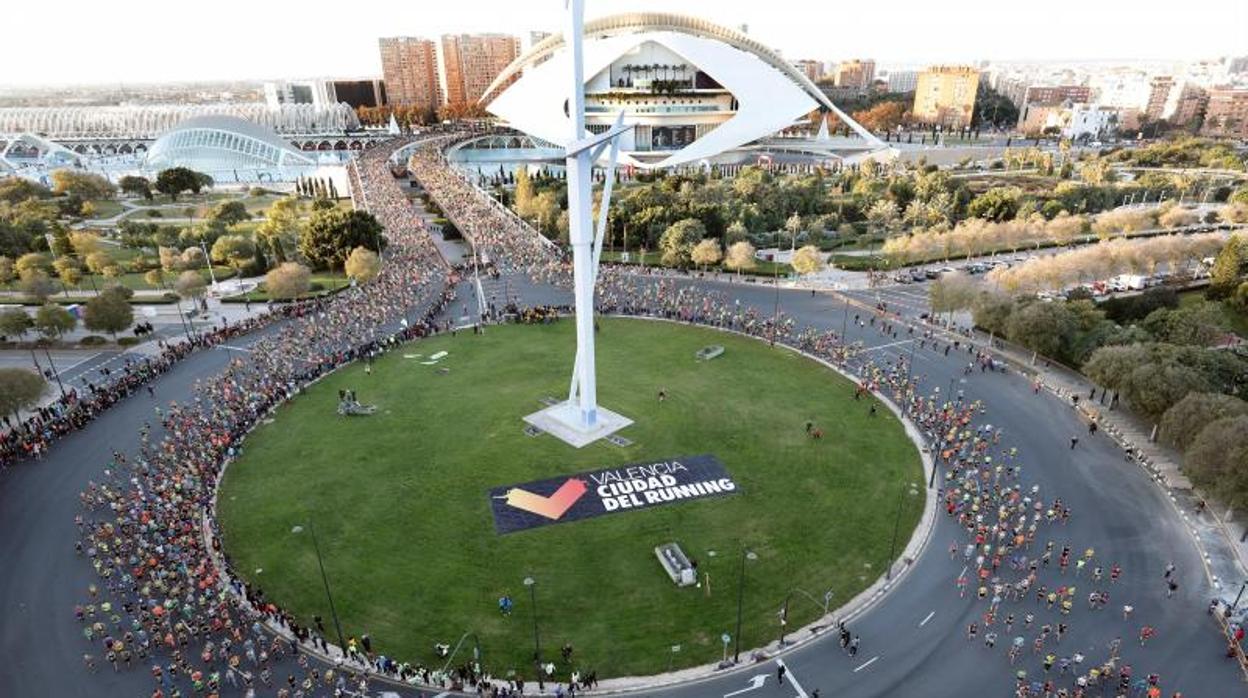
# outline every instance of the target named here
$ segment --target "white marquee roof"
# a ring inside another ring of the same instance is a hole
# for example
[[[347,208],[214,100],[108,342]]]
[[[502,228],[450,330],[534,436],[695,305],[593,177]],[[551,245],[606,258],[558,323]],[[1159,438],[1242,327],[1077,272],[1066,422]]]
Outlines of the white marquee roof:
[[[597,19],[585,24],[585,74],[588,80],[631,49],[649,40],[664,46],[697,65],[736,97],[739,107],[736,115],[704,137],[651,167],[665,167],[704,159],[784,129],[806,113],[821,107],[832,112],[869,143],[883,147],[881,141],[834,105],[809,78],[768,47],[739,32],[693,17],[668,13],[629,13]],[[490,110],[523,131],[556,143],[566,139],[568,117],[563,113],[569,65],[561,33],[539,42],[502,72],[481,98]],[[500,94],[495,94],[517,74],[523,76]]]

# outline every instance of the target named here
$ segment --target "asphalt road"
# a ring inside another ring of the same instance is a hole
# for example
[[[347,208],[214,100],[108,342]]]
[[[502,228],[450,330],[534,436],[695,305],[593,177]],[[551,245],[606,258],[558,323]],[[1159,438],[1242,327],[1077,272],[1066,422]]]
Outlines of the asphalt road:
[[[1181,690],[1186,697],[1248,695],[1238,670],[1222,656],[1223,644],[1205,610],[1211,594],[1199,558],[1171,502],[1104,436],[1090,437],[1072,409],[1045,394],[1034,395],[1026,378],[1011,374],[962,374],[968,358],[964,352],[950,355],[915,349],[915,375],[927,386],[948,387],[951,377],[968,398],[986,402],[985,420],[1004,430],[1002,444],[1017,446],[1025,464],[1023,479],[1061,497],[1074,512],[1069,524],[1040,530],[1078,551],[1092,546],[1106,566],[1118,562],[1125,572],[1118,584],[1101,583],[1110,593],[1109,610],[1090,612],[1085,601],[1091,580],[1081,578],[1068,634],[1057,647],[1060,656],[1082,651],[1086,667],[1105,658],[1109,641],[1122,636],[1122,655],[1138,675],[1160,673],[1165,694]],[[139,425],[152,419],[156,402],[141,393],[116,405],[87,428],[58,442],[42,462],[23,464],[0,474],[0,619],[0,696],[145,696],[151,692],[151,677],[142,669],[116,674],[106,668],[91,676],[81,669],[80,655],[89,650],[71,610],[93,578],[89,565],[74,556],[76,497],[114,451],[135,452]],[[848,658],[831,636],[783,654],[789,681],[777,684],[775,659],[721,673],[712,679],[647,694],[688,698],[809,696],[815,690],[828,697],[1013,696],[1015,671],[1026,668],[1030,677],[1043,676],[1040,658],[1028,649],[1016,667],[1005,658],[1006,631],[994,652],[965,639],[965,628],[983,613],[983,603],[958,597],[954,582],[964,563],[947,555],[948,544],[964,537],[942,513],[928,549],[886,598],[848,624],[863,640],[857,658]],[[188,399],[194,381],[222,370],[230,350],[214,349],[193,355],[154,383],[159,402]],[[802,323],[840,330],[846,310],[840,297],[781,290],[780,308]],[[864,341],[877,361],[893,360],[912,351],[908,336],[884,337],[874,327],[854,328],[850,309],[850,338]],[[769,287],[681,279],[678,284],[701,283],[716,286],[770,314],[777,294]],[[507,287],[529,302],[567,302],[564,293],[518,280]],[[1057,622],[1057,614],[1035,604],[1034,598],[1016,604],[1016,615],[1034,611],[1038,623]],[[1178,567],[1179,592],[1166,600],[1161,575],[1170,561]],[[1142,648],[1134,639],[1145,622],[1159,629],[1159,636]],[[471,301],[466,283],[449,313],[457,317]],[[1073,583],[1053,569],[1042,571],[1041,584]],[[1121,606],[1130,602],[1136,609],[1129,623],[1122,620]],[[1069,449],[1069,437],[1081,436],[1079,448]],[[245,348],[254,338],[230,342]]]

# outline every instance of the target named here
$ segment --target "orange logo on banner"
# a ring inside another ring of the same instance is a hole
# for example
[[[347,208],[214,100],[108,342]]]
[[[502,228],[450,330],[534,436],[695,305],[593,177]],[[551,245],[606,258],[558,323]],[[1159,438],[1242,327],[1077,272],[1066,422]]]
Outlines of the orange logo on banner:
[[[519,488],[513,488],[506,493],[506,503],[511,506],[523,510],[554,520],[561,518],[587,491],[587,486],[583,480],[573,478],[566,481],[560,486],[558,490],[548,497],[535,494]]]

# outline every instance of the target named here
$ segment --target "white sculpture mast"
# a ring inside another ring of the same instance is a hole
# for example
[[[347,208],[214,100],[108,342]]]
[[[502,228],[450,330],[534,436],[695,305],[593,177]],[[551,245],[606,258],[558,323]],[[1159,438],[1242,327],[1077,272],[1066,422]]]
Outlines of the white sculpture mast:
[[[623,124],[623,112],[618,116],[615,126],[601,134],[589,136],[585,129],[585,103],[583,53],[583,22],[584,0],[566,0],[568,14],[564,40],[570,65],[568,110],[570,129],[565,161],[569,214],[569,236],[572,249],[577,350],[568,401],[526,417],[527,421],[579,448],[630,424],[630,420],[597,405],[594,316],[594,291],[618,152],[618,137],[632,128]],[[592,167],[608,146],[610,150],[597,230],[592,220]]]

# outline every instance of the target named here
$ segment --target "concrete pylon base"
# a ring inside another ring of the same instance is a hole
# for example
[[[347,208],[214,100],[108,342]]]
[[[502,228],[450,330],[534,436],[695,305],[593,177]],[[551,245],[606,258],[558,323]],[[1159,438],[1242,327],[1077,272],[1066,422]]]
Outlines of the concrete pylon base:
[[[576,448],[581,448],[593,442],[606,437],[632,424],[633,420],[598,405],[596,424],[587,430],[581,422],[579,406],[570,402],[562,402],[526,416],[524,421],[550,434]]]

